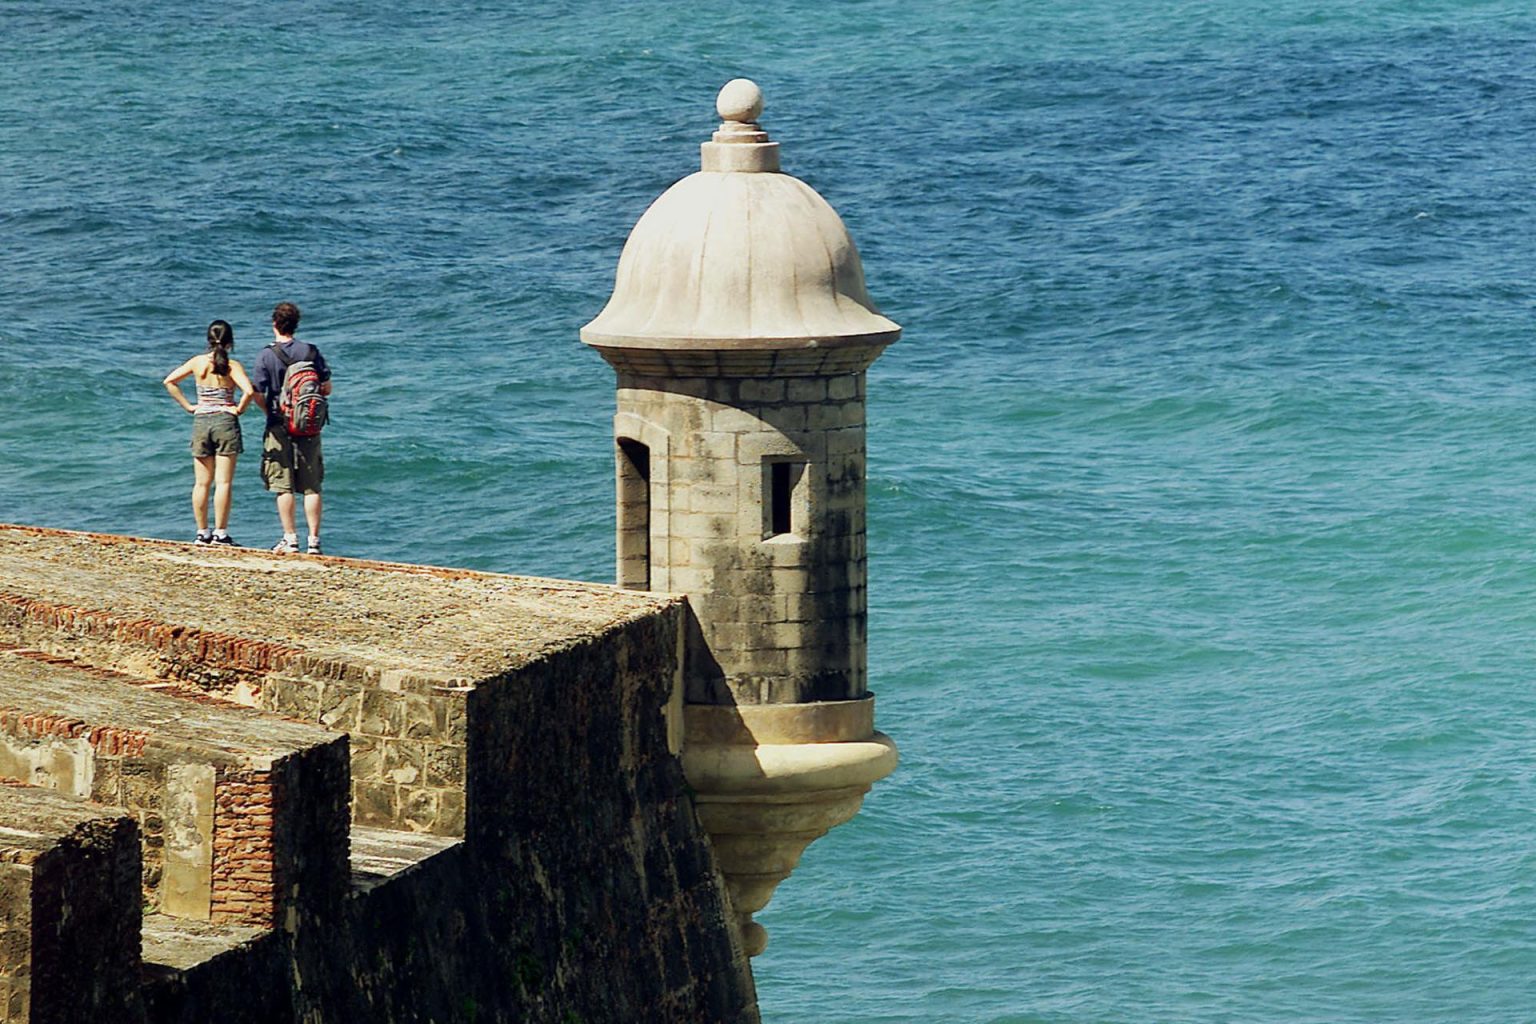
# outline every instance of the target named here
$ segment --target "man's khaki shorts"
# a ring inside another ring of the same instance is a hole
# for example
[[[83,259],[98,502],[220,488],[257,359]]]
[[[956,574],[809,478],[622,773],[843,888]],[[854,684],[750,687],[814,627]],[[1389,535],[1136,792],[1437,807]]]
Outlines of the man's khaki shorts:
[[[320,436],[293,438],[280,426],[268,425],[263,441],[261,472],[267,490],[276,493],[320,493],[324,474]]]

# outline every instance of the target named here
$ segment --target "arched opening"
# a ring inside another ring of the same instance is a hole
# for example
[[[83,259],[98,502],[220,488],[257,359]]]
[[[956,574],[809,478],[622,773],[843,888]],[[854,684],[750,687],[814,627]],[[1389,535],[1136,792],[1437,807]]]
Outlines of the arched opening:
[[[650,590],[651,553],[650,548],[651,510],[650,451],[645,444],[630,438],[620,437],[617,441],[616,458],[617,478],[617,543],[618,585],[627,589]]]

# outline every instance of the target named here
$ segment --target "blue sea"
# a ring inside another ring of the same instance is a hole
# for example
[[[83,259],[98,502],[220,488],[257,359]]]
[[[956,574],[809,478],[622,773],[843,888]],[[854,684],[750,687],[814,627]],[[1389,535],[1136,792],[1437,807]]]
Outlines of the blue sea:
[[[662,2],[97,4],[0,0],[0,520],[189,539],[187,421],[159,385],[218,316],[235,324],[237,357],[254,359],[275,301],[293,300],[336,371],[335,421],[327,434],[327,550],[342,554],[611,581],[613,373],[576,335],[605,303],[626,232],[655,196],[696,166],[720,84],[739,75],[759,81],[784,165],[838,208],[861,249],[872,295],[907,332],[869,371],[871,681],[905,761],[852,822],[817,843],[762,916],[772,944],[754,964],[767,1021],[1316,1024],[1536,1021],[1536,12],[1528,3],[1053,0]],[[240,468],[232,533],[251,547],[276,540],[277,523],[249,453]]]

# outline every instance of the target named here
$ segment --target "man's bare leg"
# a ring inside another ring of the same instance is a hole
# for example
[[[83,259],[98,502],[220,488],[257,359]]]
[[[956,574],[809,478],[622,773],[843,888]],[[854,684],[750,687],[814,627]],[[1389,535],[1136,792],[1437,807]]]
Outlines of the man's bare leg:
[[[323,506],[322,495],[318,492],[311,492],[304,495],[304,514],[310,536],[316,537],[320,535]]]
[[[276,504],[281,526],[285,536],[296,536],[295,507],[294,495],[290,492],[283,492],[276,495]]]

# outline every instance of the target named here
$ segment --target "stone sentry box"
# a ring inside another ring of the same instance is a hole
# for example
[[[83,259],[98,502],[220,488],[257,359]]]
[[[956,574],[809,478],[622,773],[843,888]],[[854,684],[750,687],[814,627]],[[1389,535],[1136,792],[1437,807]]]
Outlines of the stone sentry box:
[[[580,333],[617,371],[618,576],[621,586],[688,594],[702,633],[689,653],[687,700],[692,704],[730,705],[858,700],[866,695],[865,370],[901,329],[876,311],[864,285],[859,256],[838,215],[812,188],[779,170],[779,148],[755,122],[763,103],[757,86],[739,79],[723,89],[717,106],[725,123],[702,148],[702,170],[671,187],[643,216],[627,239],[608,306]]]
[[[866,790],[896,766],[896,747],[873,727],[872,697],[867,688],[867,565],[865,541],[865,371],[901,329],[877,311],[866,290],[858,252],[835,210],[808,185],[780,171],[779,147],[756,122],[764,103],[757,85],[739,78],[723,88],[715,105],[723,123],[701,150],[701,169],[668,189],[637,222],[620,256],[612,297],[580,334],[616,371],[617,576],[621,586],[687,594],[694,615],[687,653],[684,765],[725,872],[746,949],[761,953],[767,934],[752,918],[814,838],[855,814]]]
[[[860,699],[866,692],[866,565],[864,545],[864,387],[862,374],[776,380],[757,377],[649,377],[621,368],[616,424],[621,494],[643,459],[651,473],[650,500],[620,503],[621,585],[689,594],[705,640],[692,651],[686,698],[695,704],[778,703]],[[666,429],[675,418],[697,426],[692,429]],[[648,560],[634,553],[650,549]]]

